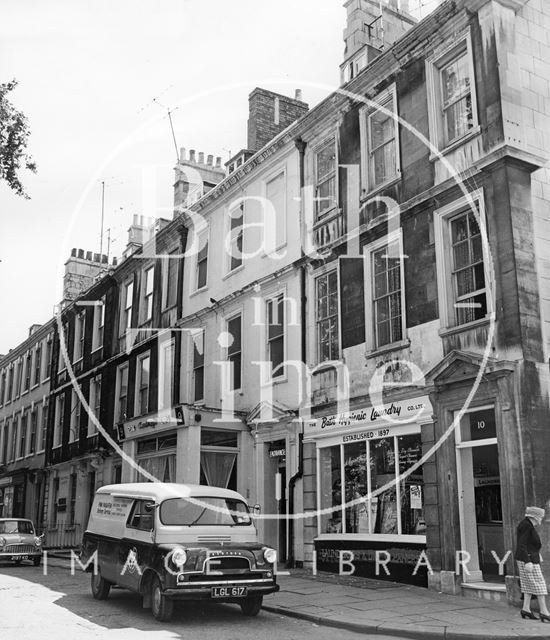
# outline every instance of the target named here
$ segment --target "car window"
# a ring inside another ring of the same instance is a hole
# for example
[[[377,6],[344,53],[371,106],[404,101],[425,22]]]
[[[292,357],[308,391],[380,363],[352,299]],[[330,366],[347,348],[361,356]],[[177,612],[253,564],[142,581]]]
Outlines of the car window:
[[[0,534],[13,534],[17,533],[22,534],[34,534],[33,526],[31,522],[24,520],[7,520],[3,521],[0,521]]]
[[[154,517],[153,518],[154,512],[149,508],[147,510],[145,505],[152,505],[151,501],[141,500],[136,500],[133,507],[128,520],[127,525],[132,528],[145,531],[150,531],[153,529]]]
[[[161,522],[166,525],[195,526],[244,526],[252,524],[247,505],[239,500],[206,496],[191,499],[181,498],[168,499],[161,504],[159,513]]]

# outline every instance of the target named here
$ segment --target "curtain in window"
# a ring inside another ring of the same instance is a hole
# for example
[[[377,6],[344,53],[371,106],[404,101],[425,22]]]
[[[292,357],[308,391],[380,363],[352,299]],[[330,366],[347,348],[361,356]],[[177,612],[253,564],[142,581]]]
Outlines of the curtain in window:
[[[140,467],[155,477],[159,482],[175,482],[175,476],[176,458],[175,454],[168,454],[168,455],[142,459],[138,460]],[[149,479],[145,477],[140,472],[140,481],[149,481]]]
[[[236,459],[238,453],[228,452],[219,452],[203,451],[201,454],[201,466],[209,486],[215,486],[223,488],[227,488]]]

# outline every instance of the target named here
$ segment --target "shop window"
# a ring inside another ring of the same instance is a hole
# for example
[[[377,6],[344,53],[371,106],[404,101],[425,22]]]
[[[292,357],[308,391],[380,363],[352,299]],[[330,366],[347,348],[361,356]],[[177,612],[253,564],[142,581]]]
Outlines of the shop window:
[[[229,345],[227,351],[227,358],[230,363],[231,372],[230,375],[230,390],[239,390],[241,386],[242,360],[241,343],[241,314],[232,318],[227,321],[227,331],[231,336]]]
[[[478,128],[478,121],[476,101],[473,58],[469,31],[458,40],[454,42],[452,47],[441,55],[427,61],[427,82],[429,109],[430,136],[434,145],[441,150],[460,140]]]
[[[200,484],[237,490],[237,484],[238,431],[212,430],[201,429],[201,465]]]
[[[271,374],[273,378],[284,377],[285,373],[284,362],[284,337],[285,329],[284,306],[284,295],[282,293],[275,298],[267,300],[267,342],[268,356],[271,363]]]
[[[334,138],[329,138],[317,151],[315,155],[315,207],[316,221],[325,216],[337,206],[336,189],[336,171],[337,167],[336,152],[336,143]]]
[[[490,311],[487,293],[487,276],[481,230],[485,224],[485,219],[482,193],[479,191],[472,194],[472,199],[463,198],[439,210],[434,213],[434,227],[436,235],[436,252],[438,283],[439,306],[443,327],[458,326],[485,319]]]
[[[316,320],[317,350],[318,362],[338,359],[339,355],[338,289],[338,282],[337,271],[334,270],[319,276],[315,280],[316,308]]]
[[[318,452],[319,460],[319,506],[321,510],[330,509],[331,513],[323,514],[320,519],[320,532],[327,534],[421,535],[425,533],[423,509],[423,476],[421,467],[396,484],[396,480],[413,466],[421,457],[421,439],[419,433],[349,443],[320,448]],[[400,466],[396,470],[396,459]],[[387,489],[379,491],[389,484]]]
[[[205,355],[204,350],[205,346],[204,335],[204,329],[193,333],[192,337],[193,349],[193,402],[199,402],[204,400],[204,385]]]
[[[140,441],[137,444],[137,461],[141,468],[150,474],[160,482],[175,482],[176,460],[176,451],[177,438],[176,434],[169,434]],[[143,481],[150,481],[149,478],[144,478],[140,475]]]

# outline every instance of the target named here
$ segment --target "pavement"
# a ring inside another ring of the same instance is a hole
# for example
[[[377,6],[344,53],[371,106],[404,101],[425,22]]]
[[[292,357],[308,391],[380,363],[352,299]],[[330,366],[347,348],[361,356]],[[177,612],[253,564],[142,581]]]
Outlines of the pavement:
[[[366,578],[342,577],[321,571],[315,576],[306,570],[292,569],[288,575],[279,574],[278,579],[281,590],[264,598],[263,610],[308,621],[315,624],[368,634],[380,634],[405,638],[456,640],[478,640],[485,639],[506,640],[550,638],[550,623],[521,619],[519,609],[507,605],[456,595],[449,595],[418,587]],[[49,557],[68,557],[68,552],[51,552]]]

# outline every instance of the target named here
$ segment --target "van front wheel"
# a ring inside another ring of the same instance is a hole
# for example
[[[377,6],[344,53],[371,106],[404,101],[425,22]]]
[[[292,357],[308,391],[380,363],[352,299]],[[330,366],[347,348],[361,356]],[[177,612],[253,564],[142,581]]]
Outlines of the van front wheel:
[[[151,605],[153,616],[160,621],[168,621],[172,618],[174,602],[167,597],[163,594],[161,584],[159,578],[155,575],[152,581],[151,588]]]
[[[94,598],[99,600],[103,600],[107,598],[109,594],[111,586],[111,583],[107,581],[100,575],[99,570],[91,572],[91,588],[92,594]]]
[[[243,614],[247,616],[256,616],[261,609],[263,600],[263,596],[249,596],[240,604],[241,608]]]

